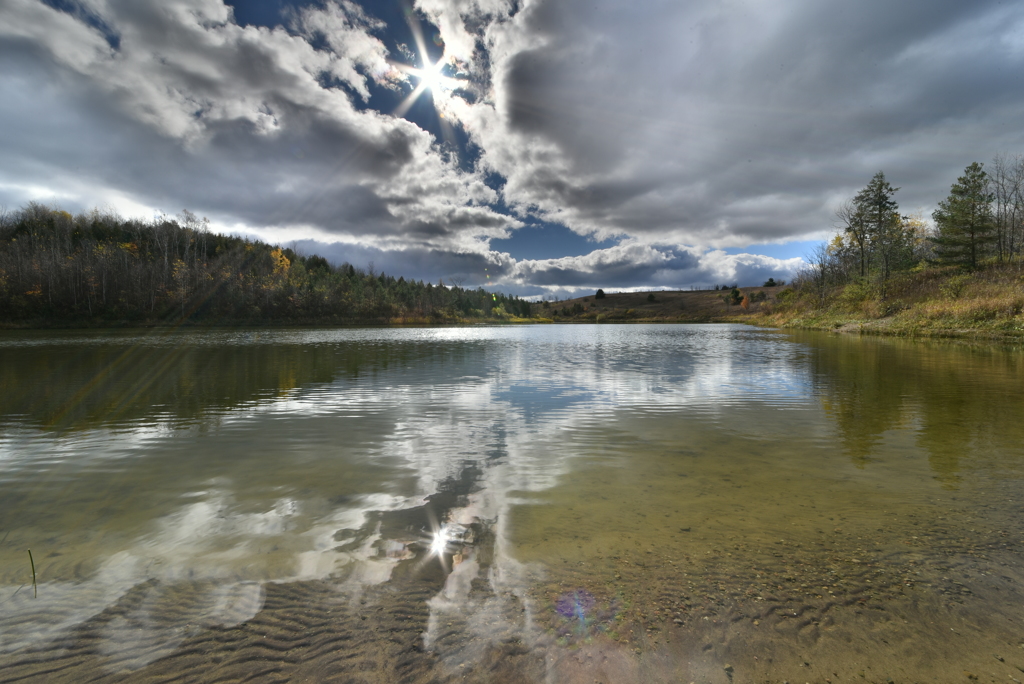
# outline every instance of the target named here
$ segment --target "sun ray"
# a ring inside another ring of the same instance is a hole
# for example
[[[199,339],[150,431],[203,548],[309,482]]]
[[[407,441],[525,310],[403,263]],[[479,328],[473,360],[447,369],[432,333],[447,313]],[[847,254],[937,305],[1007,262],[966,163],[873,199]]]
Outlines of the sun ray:
[[[429,58],[425,40],[420,22],[415,12],[412,8],[407,6],[405,10],[406,19],[414,38],[416,44],[417,52],[425,67],[428,64]]]
[[[425,83],[421,82],[416,87],[399,105],[393,113],[397,116],[404,116],[408,111],[412,105],[427,88]]]

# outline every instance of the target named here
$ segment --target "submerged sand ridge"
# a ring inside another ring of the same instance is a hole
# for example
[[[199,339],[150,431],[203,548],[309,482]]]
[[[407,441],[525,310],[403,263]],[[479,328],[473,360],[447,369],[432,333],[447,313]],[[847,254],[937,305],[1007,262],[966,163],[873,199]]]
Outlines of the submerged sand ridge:
[[[401,561],[389,582],[355,591],[342,575],[332,580],[265,584],[259,612],[240,624],[204,624],[201,610],[188,622],[195,600],[210,588],[202,583],[144,583],[58,642],[5,656],[0,681],[350,681],[354,682],[677,681],[1009,681],[1024,665],[1020,627],[1020,542],[1001,529],[1016,520],[947,502],[958,521],[971,516],[972,532],[948,521],[915,520],[915,536],[903,530],[831,529],[815,542],[803,537],[773,540],[703,535],[695,528],[674,548],[613,549],[609,555],[549,565],[524,596],[500,595],[487,577],[493,540],[482,523],[476,548],[458,550],[465,564],[479,564],[461,606],[440,613],[431,607],[452,577],[439,562],[418,556]],[[177,630],[171,639],[161,624]]]
[[[550,627],[568,647],[585,652],[608,640],[634,653],[636,661],[658,663],[663,681],[677,681],[676,676],[696,681],[728,681],[733,674],[741,681],[960,681],[963,672],[1002,680],[1024,669],[1024,653],[1021,648],[1020,553],[1008,550],[1004,535],[992,532],[969,540],[947,538],[938,549],[917,549],[898,540],[874,538],[871,550],[853,546],[858,540],[835,536],[829,545],[808,548],[804,542],[780,541],[763,545],[733,538],[714,552],[681,557],[653,551],[610,557],[601,579],[579,568],[565,570],[560,582],[549,584],[541,595],[549,601]],[[568,592],[587,596],[595,607],[593,624],[560,615],[556,601]],[[597,617],[605,605],[615,613],[613,619]],[[588,667],[600,670],[599,662],[590,657]],[[923,528],[927,532],[944,533],[944,528]]]
[[[547,582],[535,595],[557,644],[584,654],[609,641],[649,668],[636,681],[963,681],[969,675],[1003,681],[1024,673],[1024,607],[1021,590],[1024,573],[1024,512],[1017,479],[963,483],[955,488],[934,477],[922,488],[920,472],[904,463],[876,477],[855,467],[845,470],[805,444],[781,443],[768,449],[741,435],[730,452],[748,457],[717,461],[712,452],[725,446],[720,433],[692,431],[686,459],[675,449],[657,453],[657,431],[633,416],[634,429],[648,437],[647,458],[630,460],[628,468],[605,457],[577,470],[573,482],[544,493],[545,505],[516,509],[522,558],[546,558]],[[592,609],[593,620],[559,609],[567,596]],[[603,657],[580,655],[579,666],[600,671]],[[785,463],[778,451],[794,448],[805,455],[801,461]],[[640,498],[616,492],[634,491],[633,481],[646,483]],[[800,471],[802,477],[777,477],[788,466]]]

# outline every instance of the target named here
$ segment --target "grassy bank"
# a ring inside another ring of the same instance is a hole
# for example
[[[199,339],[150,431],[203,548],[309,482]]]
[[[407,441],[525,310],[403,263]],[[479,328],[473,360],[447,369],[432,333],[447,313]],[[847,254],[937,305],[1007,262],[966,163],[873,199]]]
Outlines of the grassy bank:
[[[1024,340],[1024,265],[1020,261],[1012,263],[989,263],[973,272],[950,266],[927,266],[896,274],[886,282],[858,280],[837,288],[820,288],[808,283],[794,288],[787,288],[745,320],[755,324],[780,327],[867,333],[898,336],[959,337]]]

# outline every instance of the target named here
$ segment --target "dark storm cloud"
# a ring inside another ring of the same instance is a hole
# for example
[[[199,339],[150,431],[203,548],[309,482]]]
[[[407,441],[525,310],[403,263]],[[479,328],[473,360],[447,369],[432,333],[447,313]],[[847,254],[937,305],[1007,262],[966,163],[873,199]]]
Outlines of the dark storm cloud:
[[[481,285],[492,285],[512,271],[514,264],[512,260],[500,255],[469,252],[459,253],[421,248],[398,250],[385,250],[369,246],[352,243],[326,243],[309,240],[303,240],[293,243],[293,249],[303,254],[320,254],[336,265],[347,263],[365,270],[371,266],[377,271],[416,280],[431,282],[444,281],[447,285],[458,284],[467,287],[475,287]],[[511,287],[501,288],[520,295],[523,289],[512,283],[505,283]]]
[[[526,5],[519,21],[505,21],[492,44],[503,56],[496,106],[509,125],[484,143],[485,159],[509,178],[507,202],[532,207],[583,232],[624,233],[650,240],[672,236],[682,243],[727,244],[796,237],[828,228],[837,198],[860,189],[879,168],[904,189],[899,198],[909,207],[934,205],[958,171],[974,158],[988,159],[1001,150],[1024,148],[1024,134],[1011,123],[1024,113],[1024,92],[1011,81],[1024,64],[1021,35],[1024,7],[996,2],[827,3],[790,1],[777,3],[649,2],[625,6],[615,1],[543,0]],[[595,203],[600,184],[630,181],[642,192]]]
[[[185,150],[173,140],[148,134],[148,129],[112,108],[107,101],[69,87],[59,95],[18,100],[16,96],[26,84],[0,78],[0,89],[4,102],[18,108],[23,120],[6,143],[7,169],[29,179],[35,169],[50,167],[61,175],[84,174],[94,183],[113,188],[172,214],[189,207],[225,221],[241,221],[253,226],[300,224],[320,227],[329,232],[359,234],[370,229],[378,236],[405,236],[405,229],[388,208],[390,204],[371,188],[354,184],[344,161],[356,149],[357,141],[330,134],[315,136],[284,134],[271,139],[252,135],[247,122],[223,122],[210,125],[211,140],[208,146],[196,151]],[[12,208],[25,200],[10,189],[0,192],[0,201]],[[59,128],[66,137],[42,145],[50,131]],[[103,201],[102,197],[83,197],[79,209]],[[70,93],[75,106],[67,107]]]
[[[598,286],[602,283],[609,286],[624,287],[639,287],[651,281],[652,271],[665,271],[678,272],[696,269],[700,262],[693,255],[637,245],[621,245],[613,248],[596,251],[584,256],[522,262],[518,266],[517,275],[521,280],[543,286],[556,285],[565,287]]]

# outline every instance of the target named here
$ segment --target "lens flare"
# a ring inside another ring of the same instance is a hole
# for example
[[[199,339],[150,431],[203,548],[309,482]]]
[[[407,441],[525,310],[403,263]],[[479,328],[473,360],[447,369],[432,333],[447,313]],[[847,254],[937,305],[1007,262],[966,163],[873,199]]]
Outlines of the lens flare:
[[[606,600],[599,600],[588,590],[580,588],[563,594],[555,599],[551,627],[561,643],[565,644],[585,641],[597,634],[615,634],[623,608],[620,597],[612,597]]]

